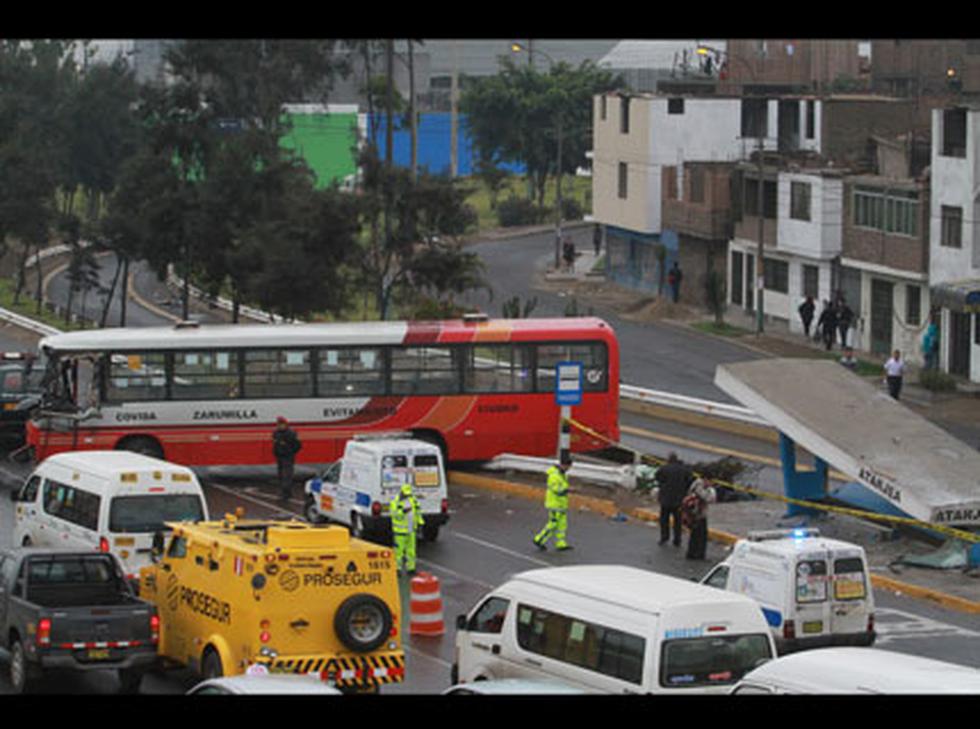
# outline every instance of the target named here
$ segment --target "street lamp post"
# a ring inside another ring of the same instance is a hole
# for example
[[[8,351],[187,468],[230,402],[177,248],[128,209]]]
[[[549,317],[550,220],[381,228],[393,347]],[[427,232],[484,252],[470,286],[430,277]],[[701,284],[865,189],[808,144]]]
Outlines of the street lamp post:
[[[560,109],[557,113],[556,128],[557,140],[556,187],[555,257],[555,269],[559,270],[561,259],[562,223],[562,191],[561,187],[562,171],[563,121]],[[514,53],[523,51],[528,53],[529,64],[533,61],[533,54],[539,54],[545,57],[552,67],[557,64],[550,55],[539,49],[531,47],[530,41],[528,47],[517,42],[511,44],[511,49]]]
[[[764,332],[764,293],[765,289],[764,274],[764,176],[763,153],[763,135],[767,132],[764,127],[757,138],[758,183],[757,202],[758,230],[756,273],[757,309],[756,334],[761,336]],[[698,45],[696,53],[703,56],[714,54],[720,62],[716,65],[721,68],[720,58],[723,54],[727,59],[734,59],[742,64],[754,82],[756,81],[755,73],[751,66],[740,56],[732,56],[724,51],[704,45]],[[744,89],[742,95],[744,97]]]

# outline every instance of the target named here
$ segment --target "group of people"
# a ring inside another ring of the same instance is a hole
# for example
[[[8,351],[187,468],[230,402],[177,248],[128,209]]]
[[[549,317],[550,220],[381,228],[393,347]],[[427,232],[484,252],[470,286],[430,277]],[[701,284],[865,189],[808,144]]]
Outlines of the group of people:
[[[848,333],[854,322],[854,313],[843,296],[838,296],[834,302],[827,300],[823,301],[823,308],[817,320],[813,339],[822,340],[827,351],[831,350],[838,336],[843,350],[848,348]],[[811,327],[816,311],[816,305],[812,296],[807,296],[805,301],[798,307],[798,312],[804,327],[804,332],[807,337],[811,337]]]
[[[654,480],[657,486],[660,509],[660,546],[666,544],[672,537],[674,546],[680,546],[682,541],[682,525],[688,527],[690,534],[686,558],[694,560],[705,560],[708,534],[708,504],[717,500],[715,490],[708,481],[695,475],[691,469],[680,461],[675,452],[670,452],[666,463],[656,470]],[[567,475],[572,460],[564,455],[559,462],[548,469],[545,507],[548,513],[548,521],[542,530],[532,538],[533,544],[542,551],[546,550],[549,540],[554,537],[556,550],[562,551],[573,549],[567,540],[567,517],[570,489]]]

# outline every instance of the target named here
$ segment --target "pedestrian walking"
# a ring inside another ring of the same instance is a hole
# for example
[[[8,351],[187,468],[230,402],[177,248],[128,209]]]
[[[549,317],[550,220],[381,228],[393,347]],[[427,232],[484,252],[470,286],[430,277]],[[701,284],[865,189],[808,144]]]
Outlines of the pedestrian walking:
[[[899,399],[902,386],[905,364],[901,357],[900,350],[894,350],[891,358],[884,363],[884,368],[886,375],[886,383],[888,387],[889,393],[895,400]]]
[[[683,277],[683,273],[679,266],[676,259],[668,273],[668,283],[670,287],[672,295],[672,302],[677,303],[679,299],[679,293],[681,284]]]
[[[824,300],[824,307],[818,320],[818,328],[820,331],[827,351],[831,350],[836,337],[837,323],[837,314],[835,308],[830,301]]]
[[[922,351],[924,358],[925,368],[928,370],[935,369],[938,364],[939,338],[938,326],[934,322],[930,322],[923,337],[922,346]]]
[[[842,347],[847,347],[848,343],[848,332],[853,322],[854,316],[853,310],[849,307],[845,299],[841,297],[837,305],[838,328]]]
[[[424,520],[421,510],[410,483],[405,482],[392,500],[389,506],[394,546],[396,568],[401,575],[404,569],[410,575],[414,575],[416,571],[416,557],[417,531],[424,525]]]
[[[547,484],[545,500],[545,507],[548,512],[548,520],[545,526],[532,540],[535,546],[542,550],[546,550],[548,540],[554,535],[556,549],[561,551],[573,548],[566,542],[569,483],[566,474],[571,465],[571,459],[566,457],[561,460],[547,470]]]
[[[815,313],[815,304],[812,296],[807,296],[805,300],[798,308],[798,312],[804,328],[805,335],[808,339],[810,336],[810,329]]]
[[[684,497],[681,508],[683,521],[690,531],[688,547],[686,554],[686,559],[701,560],[705,559],[708,533],[708,504],[716,501],[716,492],[709,482],[701,478],[696,478],[691,485],[689,493]]]
[[[599,256],[601,251],[602,237],[602,232],[600,226],[597,224],[594,229],[593,238],[594,252],[597,258]]]
[[[289,426],[285,417],[279,416],[277,420],[276,428],[273,433],[273,451],[277,466],[277,472],[280,489],[280,502],[287,503],[291,496],[295,457],[302,447],[301,443],[297,435]]]
[[[671,536],[671,528],[670,521],[673,520],[673,546],[681,546],[681,520],[680,507],[683,500],[693,479],[693,474],[687,466],[681,463],[675,453],[671,452],[666,463],[657,470],[655,478],[658,485],[658,500],[660,504],[660,525],[661,533],[659,544],[664,545]]]
[[[574,267],[575,253],[575,247],[569,238],[564,238],[562,247],[563,253],[563,259],[565,263],[566,270],[572,271]]]

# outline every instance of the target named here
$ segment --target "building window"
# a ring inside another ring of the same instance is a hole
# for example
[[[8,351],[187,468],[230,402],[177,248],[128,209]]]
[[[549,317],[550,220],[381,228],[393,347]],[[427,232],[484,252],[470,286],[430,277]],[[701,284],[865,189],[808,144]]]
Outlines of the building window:
[[[942,147],[943,156],[964,158],[966,149],[966,109],[959,108],[943,110]]]
[[[741,136],[754,138],[766,136],[768,104],[766,99],[750,98],[743,98],[741,105]]]
[[[806,129],[805,133],[806,139],[815,139],[815,101],[811,99],[806,101],[805,113],[806,117]]]
[[[788,293],[788,262],[767,258],[764,261],[764,285],[766,289],[780,293]]]
[[[807,221],[811,220],[810,211],[810,207],[811,187],[810,183],[792,181],[791,184],[791,196],[790,215],[792,219]]]
[[[627,199],[627,182],[628,178],[627,174],[628,170],[627,163],[621,161],[618,165],[618,197],[621,199]]]
[[[858,186],[854,188],[853,201],[853,221],[855,226],[875,229],[880,231],[913,237],[918,235],[919,202],[917,193],[897,190],[883,191],[878,189]]]
[[[921,290],[919,286],[913,285],[907,285],[906,290],[906,324],[918,326],[921,322]]]
[[[630,121],[629,117],[630,107],[630,97],[621,97],[620,112],[620,129],[622,134],[628,134],[630,130]]]
[[[604,122],[607,118],[607,96],[600,96],[600,117]]]
[[[803,295],[811,297],[815,299],[819,299],[819,269],[816,265],[802,264]]]
[[[685,100],[682,98],[670,98],[668,101],[667,113],[671,115],[684,114],[684,104]]]
[[[962,248],[962,207],[948,206],[943,205],[941,208],[941,229],[940,244],[945,247],[958,248]]]
[[[758,216],[758,179],[746,178],[743,187],[744,192],[743,205],[743,211],[746,216]],[[763,187],[763,203],[764,217],[775,220],[777,216],[777,185],[775,181],[765,180]]]

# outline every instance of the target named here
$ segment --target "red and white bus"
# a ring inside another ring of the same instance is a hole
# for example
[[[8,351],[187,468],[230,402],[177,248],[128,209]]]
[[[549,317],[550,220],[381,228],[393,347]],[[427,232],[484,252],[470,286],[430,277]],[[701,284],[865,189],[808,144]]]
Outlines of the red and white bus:
[[[618,440],[619,348],[613,328],[598,318],[570,318],[498,320],[469,316],[459,320],[415,322],[362,322],[282,325],[212,325],[94,330],[47,336],[39,345],[47,360],[45,401],[28,424],[28,442],[37,461],[64,450],[128,449],[190,466],[274,464],[271,435],[277,416],[285,416],[304,444],[297,462],[326,463],[341,458],[345,442],[356,434],[398,430],[440,444],[449,461],[484,460],[505,452],[544,456],[557,454],[559,409],[555,401],[555,364],[564,360],[583,363],[583,398],[571,415],[611,440]],[[573,430],[572,451],[599,450],[606,444]]]

